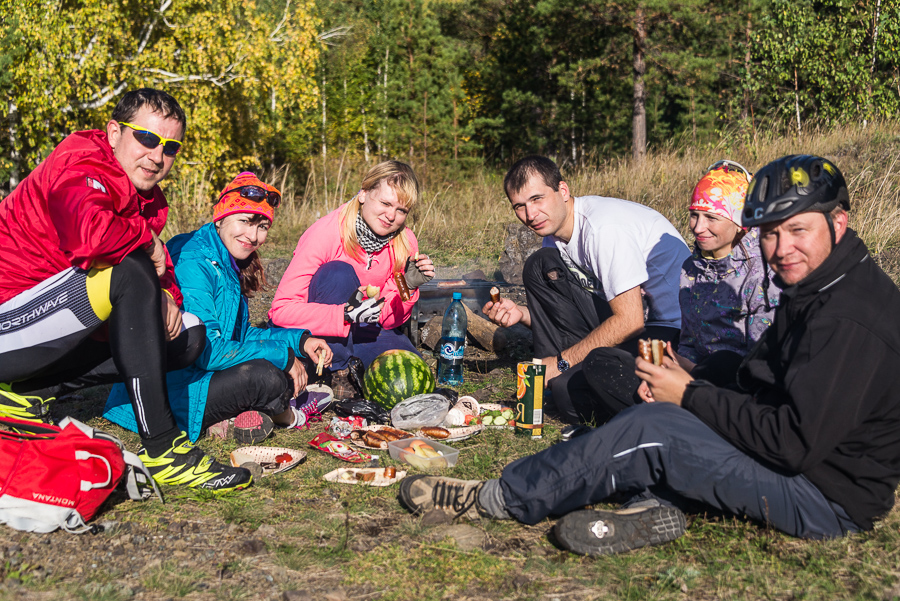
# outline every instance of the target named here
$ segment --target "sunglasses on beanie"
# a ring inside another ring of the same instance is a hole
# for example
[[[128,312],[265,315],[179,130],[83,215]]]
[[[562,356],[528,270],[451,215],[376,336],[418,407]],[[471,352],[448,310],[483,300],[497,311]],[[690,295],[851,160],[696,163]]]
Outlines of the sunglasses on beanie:
[[[240,197],[255,202],[266,202],[274,209],[280,205],[281,195],[277,192],[268,190],[259,186],[253,185],[246,185],[228,190],[221,194],[217,202],[221,200],[225,195],[234,192],[239,192]]]
[[[149,130],[126,122],[119,122],[120,125],[127,127],[133,130],[133,134],[136,140],[145,147],[149,149],[155,149],[158,145],[163,145],[163,154],[167,156],[174,157],[180,150],[182,146],[182,142],[177,140],[164,138]]]

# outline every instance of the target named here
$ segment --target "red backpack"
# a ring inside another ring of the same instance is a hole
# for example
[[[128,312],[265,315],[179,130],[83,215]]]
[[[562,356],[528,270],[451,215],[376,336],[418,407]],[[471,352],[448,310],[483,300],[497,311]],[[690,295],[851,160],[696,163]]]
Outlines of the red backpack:
[[[162,499],[156,484],[136,455],[125,450],[118,439],[69,417],[65,418],[56,426],[0,417],[0,425],[12,428],[17,432],[0,430],[0,522],[16,529],[35,532],[50,532],[60,527],[71,533],[81,533],[92,529],[86,524],[124,477],[129,497],[135,500],[148,499],[154,492]]]

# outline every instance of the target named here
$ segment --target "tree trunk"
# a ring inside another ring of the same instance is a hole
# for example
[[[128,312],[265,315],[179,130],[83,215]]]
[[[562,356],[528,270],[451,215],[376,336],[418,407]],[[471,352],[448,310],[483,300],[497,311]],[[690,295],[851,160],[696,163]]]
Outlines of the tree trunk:
[[[646,153],[646,117],[644,77],[646,69],[644,54],[646,39],[645,21],[643,7],[639,5],[636,10],[635,17],[635,25],[633,53],[633,157],[636,163],[642,163]]]
[[[458,114],[457,101],[454,96],[452,104],[453,110],[453,125],[454,147],[454,161],[458,160]]]
[[[797,127],[798,137],[801,133],[801,125],[799,103],[799,94],[798,81],[797,70],[795,66],[794,71],[794,86],[795,106]]]
[[[370,161],[370,151],[368,138],[367,127],[366,114],[365,107],[361,107],[362,119],[362,126],[364,141],[364,150],[365,162],[368,164]]]
[[[427,147],[428,141],[427,137],[428,133],[427,118],[427,108],[428,92],[427,89],[424,93],[423,108],[423,160],[424,168],[427,172]]]
[[[18,148],[17,139],[17,131],[16,126],[18,118],[17,106],[11,99],[8,103],[9,121],[9,137],[11,153],[10,152],[11,164],[9,176],[9,192],[11,193],[17,186],[19,182],[19,170],[21,158]]]

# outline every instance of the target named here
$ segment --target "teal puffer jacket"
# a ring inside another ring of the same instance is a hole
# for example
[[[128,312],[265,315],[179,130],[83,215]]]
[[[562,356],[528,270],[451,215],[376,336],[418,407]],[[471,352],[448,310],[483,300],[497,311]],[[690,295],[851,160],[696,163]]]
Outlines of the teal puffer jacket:
[[[209,223],[198,230],[171,238],[167,246],[175,266],[175,274],[184,296],[184,310],[198,317],[207,327],[207,342],[203,353],[191,367],[166,374],[171,408],[178,425],[194,441],[200,436],[210,380],[213,372],[220,371],[253,359],[267,359],[280,369],[285,369],[291,355],[290,348],[297,357],[304,356],[299,345],[305,329],[261,329],[250,326],[247,299],[240,293],[240,283],[230,255],[222,242],[213,224]],[[112,389],[104,411],[104,417],[128,430],[137,431],[137,425],[129,397],[124,386],[118,383]],[[238,330],[237,321],[239,314],[243,316]]]

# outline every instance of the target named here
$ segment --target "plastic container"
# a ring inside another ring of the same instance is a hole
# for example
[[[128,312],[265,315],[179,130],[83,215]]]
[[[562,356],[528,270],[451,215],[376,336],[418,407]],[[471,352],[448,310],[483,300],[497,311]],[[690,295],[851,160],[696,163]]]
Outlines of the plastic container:
[[[452,300],[443,317],[437,373],[437,384],[457,386],[462,384],[464,379],[463,372],[463,359],[467,326],[467,316],[461,300],[461,293],[455,292]]]
[[[388,442],[388,449],[391,457],[414,467],[425,469],[439,469],[453,467],[457,464],[459,450],[423,437],[414,437]],[[409,447],[416,445],[415,441],[420,441],[430,447],[441,455],[435,457],[423,457],[415,454]]]

